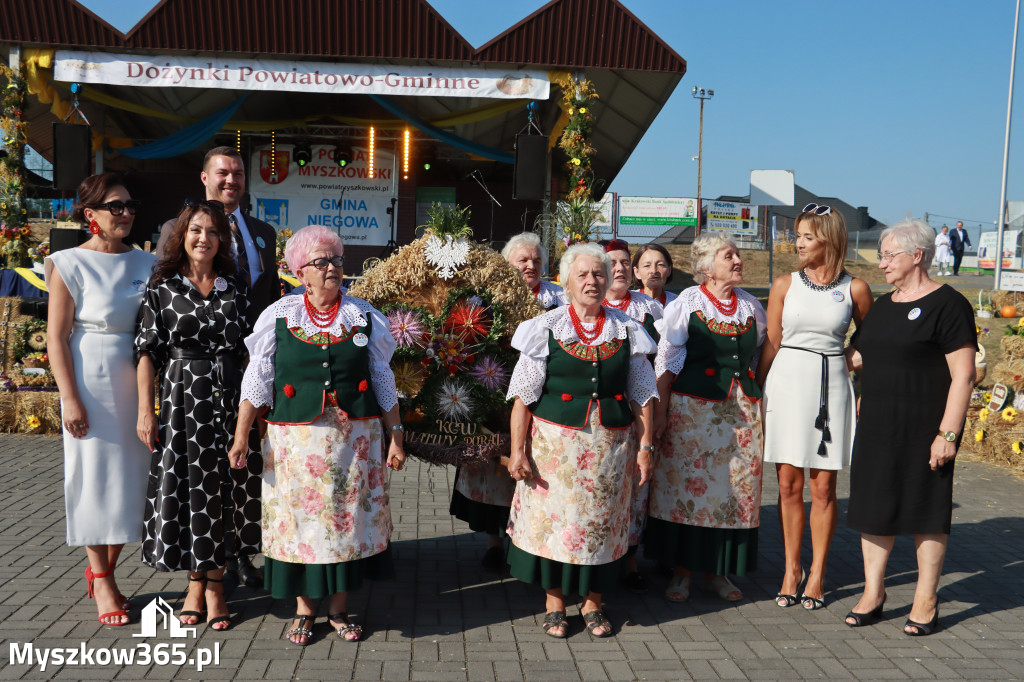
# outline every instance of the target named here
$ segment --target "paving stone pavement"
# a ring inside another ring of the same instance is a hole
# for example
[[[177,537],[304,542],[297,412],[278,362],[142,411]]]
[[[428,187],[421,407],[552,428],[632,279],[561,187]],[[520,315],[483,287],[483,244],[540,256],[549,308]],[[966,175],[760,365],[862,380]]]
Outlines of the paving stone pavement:
[[[754,575],[736,579],[747,599],[734,605],[698,591],[688,604],[669,604],[659,596],[668,582],[649,561],[640,563],[653,588],[643,597],[619,590],[605,596],[617,635],[601,640],[587,634],[575,608],[569,608],[571,637],[557,641],[541,633],[543,592],[479,568],[485,540],[447,514],[453,471],[414,463],[391,479],[397,579],[370,583],[350,598],[350,610],[367,628],[367,639],[359,645],[340,641],[326,625],[323,604],[312,644],[303,649],[281,639],[295,604],[273,600],[263,591],[237,587],[228,594],[235,625],[228,632],[214,632],[199,624],[197,638],[174,639],[161,629],[156,637],[142,638],[138,609],[158,596],[180,610],[185,575],[157,573],[140,563],[138,544],[126,547],[118,573],[120,586],[136,605],[131,625],[121,628],[99,625],[94,604],[84,594],[85,551],[65,546],[61,442],[56,438],[3,435],[0,446],[0,679],[538,680],[842,679],[1023,679],[1024,668],[1024,480],[981,462],[959,462],[956,476],[954,526],[940,592],[942,630],[928,638],[907,638],[900,629],[909,612],[916,575],[912,541],[899,537],[888,571],[888,602],[884,621],[872,627],[849,629],[841,619],[856,602],[861,585],[859,538],[844,527],[848,477],[840,477],[840,523],[829,561],[827,609],[815,612],[778,608],[772,600],[780,581],[782,560],[773,470],[766,470],[759,567]],[[153,657],[163,643],[172,663],[119,665],[31,665],[11,658],[23,654],[30,642],[38,653],[49,648],[131,649],[147,644]],[[218,648],[218,661],[197,672],[196,666],[172,662]]]

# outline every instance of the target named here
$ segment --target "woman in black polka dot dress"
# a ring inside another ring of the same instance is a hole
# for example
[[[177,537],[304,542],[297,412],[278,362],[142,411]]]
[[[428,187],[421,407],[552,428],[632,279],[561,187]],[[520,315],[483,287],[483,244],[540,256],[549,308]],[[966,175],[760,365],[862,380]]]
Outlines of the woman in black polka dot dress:
[[[256,553],[260,537],[259,480],[256,476],[255,505],[232,497],[232,474],[226,455],[236,423],[244,355],[246,299],[245,285],[236,279],[229,226],[222,207],[212,201],[187,201],[166,244],[165,258],[156,264],[140,309],[136,341],[140,397],[138,435],[153,451],[145,516],[144,563],[162,571],[189,570],[189,590],[180,617],[184,624],[195,624],[208,611],[210,627],[219,630],[231,627],[222,586],[226,540],[236,533],[243,553]],[[154,416],[152,390],[155,374],[160,373],[160,411]],[[258,444],[253,434],[250,447]]]

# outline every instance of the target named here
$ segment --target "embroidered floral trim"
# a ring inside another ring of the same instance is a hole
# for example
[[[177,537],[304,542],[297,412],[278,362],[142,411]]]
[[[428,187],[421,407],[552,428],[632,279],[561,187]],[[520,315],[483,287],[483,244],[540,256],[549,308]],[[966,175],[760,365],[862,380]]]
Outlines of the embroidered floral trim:
[[[619,339],[615,339],[595,346],[588,346],[578,342],[573,342],[567,343],[563,341],[558,341],[561,348],[570,355],[578,359],[589,361],[600,361],[611,357],[623,346],[623,340]]]
[[[343,342],[350,338],[356,333],[360,331],[361,327],[355,327],[349,330],[342,328],[345,332],[344,336],[340,336],[327,332],[319,332],[314,334],[310,334],[301,327],[289,328],[289,330],[295,338],[306,343],[323,345],[324,344],[331,345]]]
[[[725,322],[714,319],[709,319],[701,309],[694,312],[699,319],[703,321],[711,332],[720,335],[728,336],[741,335],[749,331],[754,324],[754,317],[749,315],[743,323],[731,322]]]

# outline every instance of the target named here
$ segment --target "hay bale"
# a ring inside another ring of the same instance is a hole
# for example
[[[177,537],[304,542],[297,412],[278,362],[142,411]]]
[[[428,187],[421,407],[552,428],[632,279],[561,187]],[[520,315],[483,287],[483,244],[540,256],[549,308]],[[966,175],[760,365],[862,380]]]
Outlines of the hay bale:
[[[6,432],[59,435],[62,431],[59,396],[56,391],[17,391],[0,393],[0,431]],[[32,416],[39,421],[38,426],[32,427]]]
[[[1024,359],[1024,336],[1014,335],[1004,335],[1000,340],[1000,349],[1004,359],[1010,359],[1019,360]]]
[[[991,297],[993,310],[997,312],[1005,305],[1011,305],[1017,308],[1017,315],[1021,317],[1024,312],[1024,293],[1013,291],[1000,290],[991,292]]]
[[[1024,417],[1019,416],[1012,422],[1007,422],[997,413],[989,413],[988,418],[983,421],[976,414],[968,416],[964,430],[964,436],[961,446],[962,450],[976,455],[983,459],[1012,469],[1019,472],[1024,472],[1024,447],[1021,453],[1015,453],[1013,447],[1014,443],[1024,443]],[[985,434],[981,441],[977,441],[975,435],[980,428]]]

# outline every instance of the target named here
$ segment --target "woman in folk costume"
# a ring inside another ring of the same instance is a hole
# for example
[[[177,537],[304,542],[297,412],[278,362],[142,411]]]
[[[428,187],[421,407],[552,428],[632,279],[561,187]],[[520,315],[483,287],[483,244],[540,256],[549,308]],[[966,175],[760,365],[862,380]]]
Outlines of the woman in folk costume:
[[[618,560],[626,554],[629,539],[631,490],[646,482],[651,468],[652,400],[656,395],[656,381],[647,355],[655,351],[655,343],[636,321],[617,310],[602,306],[611,276],[611,262],[602,248],[591,243],[571,246],[560,261],[560,274],[570,303],[519,325],[511,345],[521,352],[507,396],[515,399],[511,423],[512,447],[508,469],[517,482],[508,528],[511,544],[508,561],[514,578],[541,585],[547,593],[543,631],[558,639],[567,636],[565,599],[572,594],[584,597],[580,613],[591,635],[607,638],[613,630],[602,608],[601,594],[616,582],[619,572]]]
[[[679,296],[664,287],[671,281],[673,274],[673,262],[671,256],[665,247],[659,244],[650,243],[640,247],[633,256],[632,263],[634,276],[641,286],[635,292],[644,294],[659,302],[663,307]]]
[[[262,312],[246,342],[251,358],[244,376],[235,444],[228,455],[234,468],[245,466],[245,433],[260,411],[269,425],[263,455],[262,515],[266,586],[275,599],[296,598],[297,606],[293,627],[285,634],[292,643],[305,646],[310,642],[316,610],[313,600],[328,597],[328,622],[346,642],[362,639],[362,626],[351,621],[346,610],[348,592],[359,588],[365,576],[379,577],[390,570],[387,551],[393,526],[389,505],[389,477],[385,467],[400,471],[405,459],[394,377],[389,364],[396,346],[386,318],[366,301],[341,293],[343,247],[340,237],[326,228],[311,225],[295,233],[286,244],[285,259],[306,290],[304,294],[284,297]]]
[[[532,232],[525,232],[513,236],[502,250],[501,255],[521,273],[527,286],[532,292],[545,310],[549,310],[567,303],[563,289],[558,285],[543,279],[544,265],[547,261],[548,253],[541,243],[540,236]]]
[[[762,431],[759,404],[761,393],[751,369],[766,333],[765,310],[755,298],[736,286],[743,280],[742,260],[734,241],[720,233],[709,232],[696,239],[691,249],[692,272],[699,285],[686,289],[666,309],[655,367],[660,395],[656,431],[660,439],[658,457],[652,482],[645,543],[663,562],[676,567],[665,598],[678,603],[689,598],[691,571],[703,572],[705,588],[728,601],[742,600],[742,593],[729,581],[727,574],[743,575],[756,567],[762,468]]]
[[[657,344],[659,337],[654,325],[663,318],[663,306],[643,292],[629,290],[634,275],[628,243],[618,239],[599,241],[612,262],[611,282],[603,304],[621,311],[642,325]],[[635,593],[644,593],[647,589],[646,580],[639,571],[636,556],[645,524],[649,498],[649,485],[633,488],[631,501],[632,517],[628,551],[624,562],[622,584]]]
[[[505,552],[502,539],[508,522],[509,510],[515,490],[515,482],[497,460],[459,466],[456,475],[456,480],[450,505],[450,514],[467,523],[473,531],[487,533],[488,546],[481,563],[487,570],[500,571],[505,567]],[[536,233],[525,232],[511,237],[502,251],[502,257],[521,273],[526,284],[543,308],[547,310],[566,304],[562,287],[540,278],[548,255]]]

